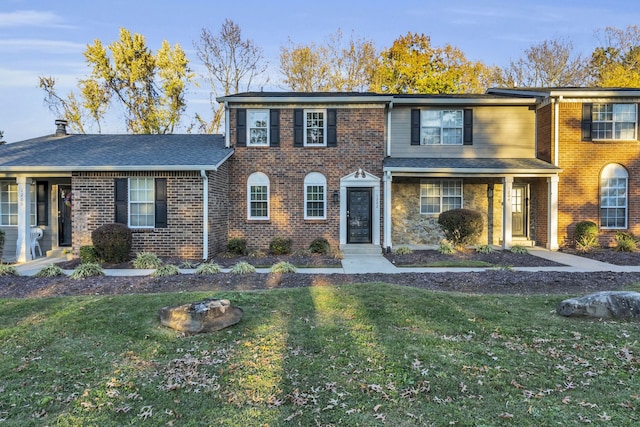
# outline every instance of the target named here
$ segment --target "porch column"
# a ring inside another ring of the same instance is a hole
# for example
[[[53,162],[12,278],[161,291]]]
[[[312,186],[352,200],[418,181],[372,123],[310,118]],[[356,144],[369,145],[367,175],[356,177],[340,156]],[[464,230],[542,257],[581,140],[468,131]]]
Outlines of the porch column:
[[[18,233],[16,257],[18,262],[25,262],[31,260],[32,258],[30,247],[30,214],[31,205],[30,196],[30,188],[32,180],[29,178],[22,176],[16,178],[18,189]]]
[[[503,185],[503,198],[502,203],[503,207],[502,212],[503,216],[502,227],[502,249],[510,249],[512,245],[512,202],[511,197],[513,182],[513,177],[505,177],[502,179]]]
[[[390,171],[386,171],[384,175],[384,210],[383,214],[384,216],[383,220],[384,240],[384,251],[391,250],[392,246],[391,236],[392,218],[391,219],[392,211],[392,175]]]
[[[548,188],[548,215],[547,219],[548,225],[548,241],[547,248],[551,250],[556,250],[559,248],[558,239],[558,187],[559,177],[557,175],[547,178]]]

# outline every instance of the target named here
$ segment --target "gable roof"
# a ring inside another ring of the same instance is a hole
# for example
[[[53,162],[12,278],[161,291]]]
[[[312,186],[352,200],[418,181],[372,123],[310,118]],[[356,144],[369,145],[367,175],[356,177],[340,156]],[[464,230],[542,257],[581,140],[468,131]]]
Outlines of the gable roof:
[[[217,170],[233,153],[233,149],[225,147],[224,137],[220,135],[187,134],[153,135],[88,135],[46,136],[8,144],[0,145],[0,172],[61,172],[84,171],[136,171],[151,170],[158,171]]]

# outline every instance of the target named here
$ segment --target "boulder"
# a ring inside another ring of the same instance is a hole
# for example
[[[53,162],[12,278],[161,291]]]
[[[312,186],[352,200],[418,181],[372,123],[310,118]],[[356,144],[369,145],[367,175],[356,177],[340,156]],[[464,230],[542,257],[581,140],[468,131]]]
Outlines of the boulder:
[[[556,309],[557,313],[563,316],[576,316],[606,318],[632,318],[640,321],[640,293],[627,291],[606,291],[592,294],[577,298],[566,299],[559,303]]]
[[[181,331],[188,333],[200,333],[217,331],[238,323],[241,319],[243,315],[243,309],[231,305],[229,300],[213,299],[206,299],[201,301],[173,307],[169,306],[161,308],[158,313],[162,325]]]

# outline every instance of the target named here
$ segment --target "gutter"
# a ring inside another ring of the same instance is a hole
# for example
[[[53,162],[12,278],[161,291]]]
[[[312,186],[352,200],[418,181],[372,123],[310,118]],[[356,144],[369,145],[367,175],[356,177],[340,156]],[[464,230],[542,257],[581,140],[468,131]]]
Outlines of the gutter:
[[[209,238],[208,234],[209,229],[208,222],[208,207],[209,203],[208,196],[208,177],[206,172],[204,169],[199,172],[203,180],[203,259],[207,260],[209,256],[208,253],[208,248]]]
[[[562,101],[563,97],[559,95],[558,99],[552,98],[552,103],[554,106],[554,155],[553,164],[557,167],[559,164],[558,159],[559,153],[559,149],[558,145],[559,141],[559,128],[558,130],[559,122],[559,103]]]

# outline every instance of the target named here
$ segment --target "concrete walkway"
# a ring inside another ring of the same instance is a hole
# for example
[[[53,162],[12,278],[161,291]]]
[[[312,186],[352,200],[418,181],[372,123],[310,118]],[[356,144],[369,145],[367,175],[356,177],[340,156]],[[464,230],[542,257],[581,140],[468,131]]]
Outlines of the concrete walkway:
[[[345,254],[343,259],[341,268],[299,268],[296,272],[306,274],[350,274],[383,273],[391,274],[396,273],[432,273],[455,272],[476,272],[488,270],[487,268],[409,268],[397,267],[386,259],[382,254]],[[553,261],[564,265],[551,267],[516,267],[512,270],[520,271],[595,272],[599,271],[616,272],[640,272],[640,266],[619,266],[593,260],[561,252],[551,251],[543,248],[536,247],[528,249],[530,254]],[[36,274],[39,270],[48,265],[63,262],[66,258],[48,257],[50,258],[40,258],[24,263],[16,265],[16,269],[20,275],[28,276]],[[149,275],[155,270],[121,269],[105,269],[105,275],[134,276]],[[192,274],[194,269],[182,269],[181,274]],[[258,268],[256,272],[269,273],[269,268]],[[65,271],[69,275],[73,271]],[[228,272],[229,268],[222,271]]]

